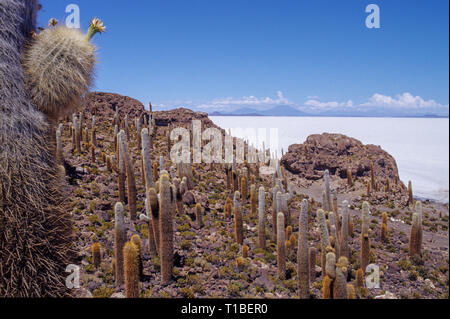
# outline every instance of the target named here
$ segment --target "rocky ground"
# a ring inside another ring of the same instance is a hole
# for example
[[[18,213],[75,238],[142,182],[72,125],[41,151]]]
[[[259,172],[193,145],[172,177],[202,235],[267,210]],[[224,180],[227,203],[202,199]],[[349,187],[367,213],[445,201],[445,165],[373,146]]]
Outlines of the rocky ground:
[[[414,210],[408,203],[408,195],[405,186],[400,182],[395,185],[395,175],[398,174],[394,159],[372,146],[363,146],[348,138],[349,146],[341,140],[331,146],[328,137],[312,137],[304,146],[293,146],[283,159],[289,184],[293,182],[296,194],[289,203],[294,235],[298,232],[298,217],[301,199],[306,198],[311,204],[309,244],[319,250],[320,238],[314,211],[321,206],[324,184],[322,178],[324,169],[331,171],[331,188],[336,191],[339,205],[345,199],[349,201],[354,229],[350,244],[352,250],[350,283],[355,283],[355,273],[359,266],[361,207],[363,200],[371,204],[371,262],[379,265],[381,272],[381,289],[359,289],[357,298],[448,298],[449,280],[449,212],[448,205],[424,201],[424,237],[422,258],[411,260],[408,255],[411,216]],[[250,204],[248,200],[243,203],[244,242],[249,248],[248,257],[237,265],[237,258],[242,256],[241,249],[234,239],[233,220],[225,218],[223,211],[226,198],[233,196],[226,186],[225,168],[218,164],[194,164],[196,186],[183,196],[186,213],[175,217],[175,265],[173,282],[167,286],[160,285],[160,262],[158,257],[149,255],[147,223],[141,221],[131,222],[127,216],[128,238],[137,233],[142,238],[144,273],[141,283],[141,296],[155,298],[175,297],[226,298],[297,298],[296,244],[288,250],[287,279],[279,280],[277,274],[276,245],[270,240],[272,207],[271,198],[272,179],[268,176],[254,177],[258,188],[264,185],[266,192],[268,245],[266,250],[258,249],[257,216],[250,214]],[[84,126],[91,130],[91,113],[96,115],[97,147],[94,160],[86,144],[81,155],[74,154],[69,129],[69,122],[64,122],[63,142],[67,184],[67,199],[71,204],[74,223],[74,247],[79,253],[75,262],[82,266],[82,288],[75,291],[74,295],[80,297],[124,297],[124,287],[115,287],[112,264],[114,237],[114,217],[113,208],[118,199],[117,173],[108,170],[102,159],[102,153],[114,155],[114,146],[112,120],[117,106],[122,116],[129,115],[131,132],[129,147],[134,161],[138,198],[138,214],[145,213],[145,195],[141,172],[140,157],[134,125],[134,117],[144,113],[144,106],[136,100],[112,94],[93,93],[88,96]],[[167,112],[155,112],[158,128],[152,156],[152,161],[158,161],[162,154],[169,168],[170,164],[167,141],[167,126],[189,125],[192,118],[200,119],[205,127],[216,126],[204,114],[181,109]],[[367,193],[366,184],[369,177],[365,157],[376,161],[375,170],[380,182],[379,191]],[[311,283],[312,298],[322,298],[322,283],[320,258],[318,253],[315,281]],[[386,211],[389,215],[389,234],[387,243],[380,240],[381,213]],[[91,246],[98,241],[102,248],[102,264],[97,268],[92,264]],[[195,219],[194,206],[200,202],[205,212],[201,228]],[[355,178],[354,186],[347,186],[346,170],[350,167]],[[320,158],[320,163],[306,163],[305,158]],[[386,178],[390,179],[390,190],[386,191],[384,185]],[[325,157],[323,149],[342,149],[346,151],[328,151]],[[351,167],[344,162],[352,158],[352,163],[360,162]],[[302,153],[300,157],[290,156],[294,153]]]

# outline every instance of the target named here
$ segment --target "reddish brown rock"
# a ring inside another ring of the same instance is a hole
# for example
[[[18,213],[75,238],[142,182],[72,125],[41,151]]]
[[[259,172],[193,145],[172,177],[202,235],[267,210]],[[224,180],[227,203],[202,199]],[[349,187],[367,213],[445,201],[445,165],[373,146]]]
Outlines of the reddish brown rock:
[[[304,144],[294,144],[290,146],[288,152],[282,157],[281,162],[287,170],[304,178],[311,180],[317,180],[322,178],[325,171],[328,169],[331,175],[337,175],[343,179],[347,177],[347,169],[351,170],[353,176],[359,177],[370,176],[370,164],[373,160],[374,166],[374,172],[377,179],[382,180],[387,178],[394,179],[398,174],[398,169],[395,159],[389,154],[378,146],[372,145],[364,145],[359,140],[340,134],[334,134],[324,133],[309,136]]]

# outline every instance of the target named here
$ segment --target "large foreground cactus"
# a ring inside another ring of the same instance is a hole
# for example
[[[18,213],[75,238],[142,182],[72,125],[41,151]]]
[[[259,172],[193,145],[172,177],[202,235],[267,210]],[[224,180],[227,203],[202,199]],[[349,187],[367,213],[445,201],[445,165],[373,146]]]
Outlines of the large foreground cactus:
[[[70,216],[62,201],[61,186],[55,157],[54,136],[44,115],[37,110],[30,99],[26,88],[22,60],[25,44],[34,28],[38,5],[35,0],[0,0],[0,7],[0,229],[0,297],[58,297],[67,295],[69,292],[65,285],[66,276],[65,269],[70,264],[72,227]]]

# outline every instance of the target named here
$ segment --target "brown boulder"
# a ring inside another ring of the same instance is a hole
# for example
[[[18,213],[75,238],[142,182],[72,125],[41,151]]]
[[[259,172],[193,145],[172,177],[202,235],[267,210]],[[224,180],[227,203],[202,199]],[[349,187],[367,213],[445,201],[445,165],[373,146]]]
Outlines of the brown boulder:
[[[389,154],[378,146],[372,145],[365,145],[358,140],[341,134],[334,134],[324,133],[309,136],[304,144],[294,144],[289,147],[288,152],[281,158],[281,163],[288,171],[301,177],[311,180],[317,180],[322,178],[325,171],[328,169],[331,175],[336,175],[342,178],[347,178],[347,169],[350,169],[354,177],[370,176],[370,163],[374,162],[374,172],[376,177],[382,180],[387,178],[394,179],[398,174],[398,169],[395,159]]]

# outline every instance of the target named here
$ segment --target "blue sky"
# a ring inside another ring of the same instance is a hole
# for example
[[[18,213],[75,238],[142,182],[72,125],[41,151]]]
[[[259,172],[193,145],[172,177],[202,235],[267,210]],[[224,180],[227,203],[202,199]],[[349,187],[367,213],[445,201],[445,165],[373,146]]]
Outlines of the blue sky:
[[[43,7],[39,15],[39,24],[44,27],[49,18],[54,17],[64,23],[67,16],[65,7],[72,3],[80,7],[82,29],[86,30],[90,19],[95,16],[101,17],[107,27],[107,32],[93,39],[98,47],[99,62],[94,90],[119,93],[138,99],[146,105],[151,101],[155,107],[166,108],[182,106],[210,111],[248,107],[265,109],[282,104],[313,112],[374,109],[392,111],[448,114],[449,94],[449,5],[447,0],[419,1],[381,0],[328,0],[305,1],[265,0],[136,0],[130,1],[108,0],[40,0]],[[365,24],[367,4],[375,3],[380,7],[381,29],[368,29]]]

